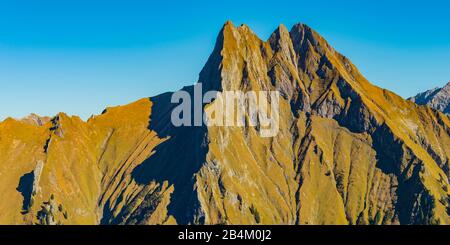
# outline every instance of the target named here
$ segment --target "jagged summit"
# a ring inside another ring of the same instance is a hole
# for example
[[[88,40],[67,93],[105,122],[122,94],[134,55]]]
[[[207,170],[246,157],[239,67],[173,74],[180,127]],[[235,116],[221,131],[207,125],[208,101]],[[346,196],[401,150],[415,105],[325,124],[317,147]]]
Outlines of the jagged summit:
[[[41,126],[46,123],[50,120],[50,118],[46,116],[40,116],[36,114],[32,113],[31,114],[19,120],[23,122],[24,122],[37,126]]]

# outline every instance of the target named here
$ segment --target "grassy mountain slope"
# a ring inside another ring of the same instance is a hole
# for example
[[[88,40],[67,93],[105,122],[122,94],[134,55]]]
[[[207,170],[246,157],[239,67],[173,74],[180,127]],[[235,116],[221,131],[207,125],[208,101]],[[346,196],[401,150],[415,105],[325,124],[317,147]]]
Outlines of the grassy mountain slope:
[[[267,41],[262,41],[246,25],[236,27],[228,21],[218,35],[216,46],[199,76],[204,89],[254,91],[277,90],[281,93],[279,131],[275,137],[263,138],[258,135],[259,127],[174,127],[169,120],[174,105],[170,103],[171,93],[137,101],[129,105],[111,108],[85,122],[78,118],[60,114],[51,119],[33,117],[21,121],[9,118],[0,124],[0,190],[8,198],[0,202],[0,224],[41,223],[46,220],[67,224],[334,224],[449,224],[450,118],[444,114],[405,100],[393,93],[370,84],[347,58],[335,51],[319,34],[302,24],[295,25],[290,31],[280,25]],[[219,102],[215,100],[204,107],[205,114],[212,116],[211,108]],[[182,88],[192,95],[193,86]],[[248,111],[244,117],[249,121]]]

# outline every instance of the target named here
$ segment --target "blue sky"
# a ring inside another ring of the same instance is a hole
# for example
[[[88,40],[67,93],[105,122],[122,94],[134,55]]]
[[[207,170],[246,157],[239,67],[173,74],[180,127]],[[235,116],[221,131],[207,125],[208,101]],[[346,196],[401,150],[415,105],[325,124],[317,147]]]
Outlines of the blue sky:
[[[44,115],[53,115],[61,111],[87,118],[92,114],[98,114],[107,106],[119,105],[194,83],[213,46],[218,32],[226,20],[231,19],[236,25],[247,23],[261,38],[266,39],[281,22],[289,27],[298,22],[306,23],[323,35],[336,49],[351,59],[372,83],[391,90],[405,97],[430,88],[443,85],[450,80],[450,19],[448,15],[450,3],[431,0],[419,2],[409,1],[300,1],[228,1],[220,3],[214,1],[154,2],[150,1],[40,0],[31,1],[0,0],[0,120],[9,116],[20,118],[32,112]]]

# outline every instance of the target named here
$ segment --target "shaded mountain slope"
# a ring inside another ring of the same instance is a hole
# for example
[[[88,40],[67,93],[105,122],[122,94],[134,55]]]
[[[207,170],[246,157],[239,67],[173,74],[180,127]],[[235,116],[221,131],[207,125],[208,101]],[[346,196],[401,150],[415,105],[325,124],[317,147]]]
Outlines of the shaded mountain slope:
[[[306,25],[297,24],[289,31],[281,24],[267,41],[262,41],[246,25],[237,27],[227,21],[218,36],[216,46],[198,77],[205,90],[280,91],[279,130],[277,136],[265,138],[259,136],[260,127],[175,127],[170,123],[171,112],[175,105],[170,103],[171,92],[120,107],[108,108],[103,114],[90,118],[87,122],[62,114],[40,123],[8,119],[0,124],[0,190],[9,198],[0,202],[0,223],[39,223],[38,212],[51,195],[64,208],[47,214],[63,224],[338,224],[449,224],[450,128],[449,116],[405,100],[393,93],[370,84],[347,58],[337,52],[318,34]],[[211,108],[220,102],[216,100],[204,106],[205,115],[212,116]],[[193,95],[193,86],[182,89]],[[244,119],[251,120],[247,111]]]

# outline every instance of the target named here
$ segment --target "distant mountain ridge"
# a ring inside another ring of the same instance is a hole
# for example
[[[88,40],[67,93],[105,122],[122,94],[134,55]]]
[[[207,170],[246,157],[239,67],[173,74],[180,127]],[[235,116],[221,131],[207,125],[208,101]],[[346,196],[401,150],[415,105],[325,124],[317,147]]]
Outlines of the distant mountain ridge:
[[[420,105],[425,105],[430,106],[430,107],[443,112],[447,114],[450,114],[450,82],[449,82],[441,88],[436,88],[420,93],[413,97],[412,97],[408,99]]]
[[[176,104],[171,103],[172,92],[142,99],[127,105],[109,108],[85,122],[78,117],[61,113],[49,120],[34,116],[26,120],[8,119],[0,123],[0,192],[5,197],[0,202],[0,224],[362,224],[450,224],[450,118],[440,112],[404,99],[367,81],[350,60],[332,48],[324,38],[305,24],[296,24],[289,30],[281,24],[266,41],[262,40],[246,25],[237,26],[227,21],[218,34],[215,47],[197,79],[205,90],[275,91],[281,94],[279,104],[279,132],[275,137],[259,138],[260,127],[222,127],[218,126],[176,127],[171,123],[171,113]],[[210,116],[216,101],[204,105],[203,112]],[[194,92],[193,85],[181,89],[190,94]],[[246,112],[245,120],[251,116]]]

